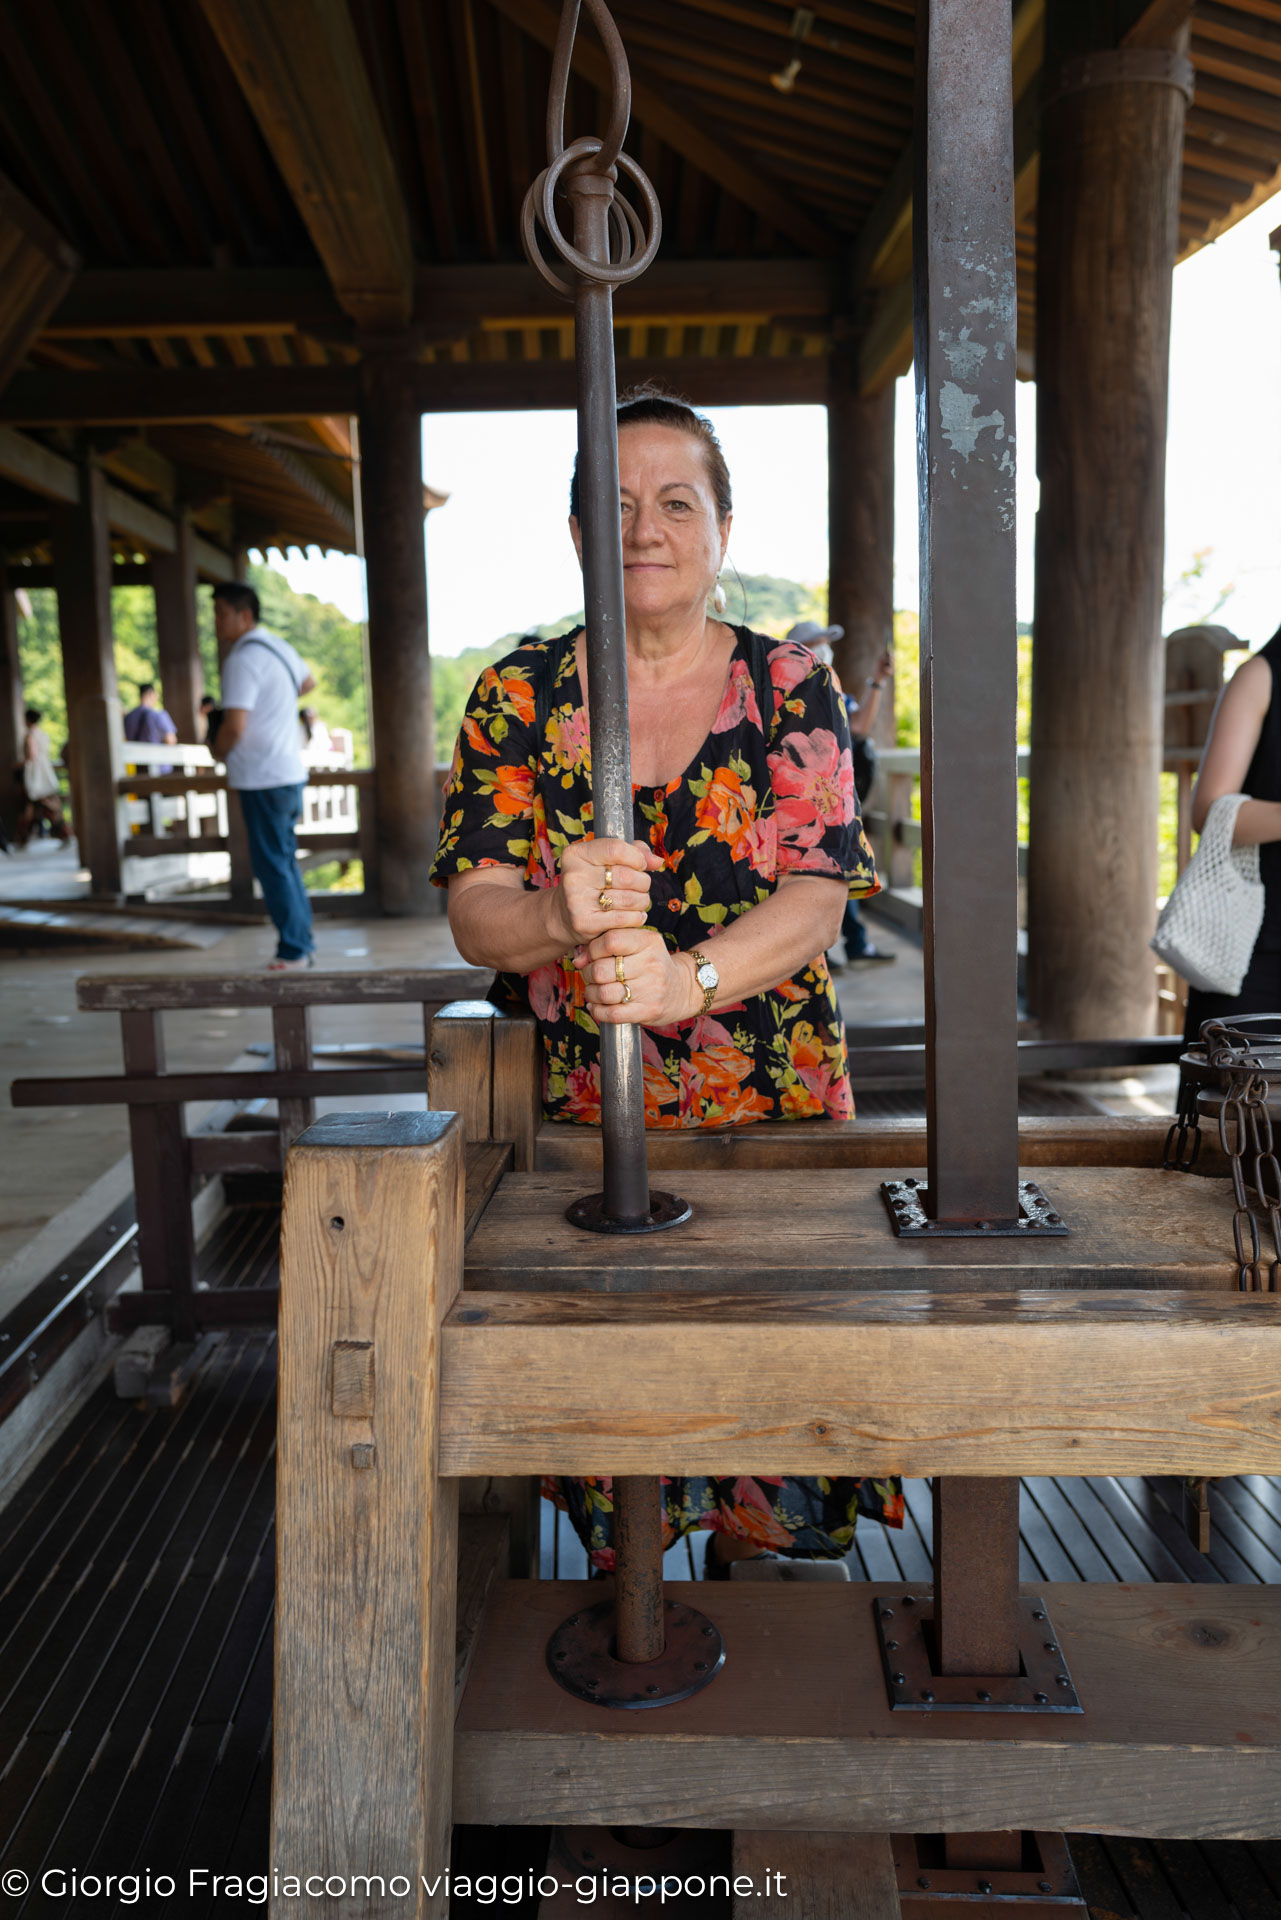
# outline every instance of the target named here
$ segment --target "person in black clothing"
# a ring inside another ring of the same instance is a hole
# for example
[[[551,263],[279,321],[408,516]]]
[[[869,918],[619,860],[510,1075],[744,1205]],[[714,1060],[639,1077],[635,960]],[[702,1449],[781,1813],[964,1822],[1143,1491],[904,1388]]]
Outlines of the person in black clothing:
[[[1202,1023],[1210,1019],[1281,1011],[1281,630],[1261,649],[1241,665],[1224,690],[1216,707],[1193,795],[1192,826],[1199,833],[1213,801],[1226,794],[1245,793],[1251,797],[1236,815],[1235,845],[1258,845],[1265,900],[1263,921],[1240,993],[1234,996],[1189,988],[1185,1039],[1197,1040]]]

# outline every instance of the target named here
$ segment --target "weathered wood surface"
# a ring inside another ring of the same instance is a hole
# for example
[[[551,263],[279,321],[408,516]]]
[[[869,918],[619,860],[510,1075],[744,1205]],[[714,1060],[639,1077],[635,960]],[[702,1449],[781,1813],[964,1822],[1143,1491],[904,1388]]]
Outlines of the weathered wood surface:
[[[897,1239],[891,1230],[875,1170],[683,1172],[681,1191],[694,1207],[690,1224],[655,1236],[616,1237],[582,1233],[565,1221],[564,1210],[583,1188],[578,1173],[512,1175],[502,1183],[470,1244],[465,1281],[469,1289],[716,1291],[847,1288],[1015,1289],[1028,1286],[1179,1287],[1236,1288],[1228,1183],[1136,1168],[1037,1167],[1035,1176],[1072,1230],[1067,1236],[1038,1239]]]
[[[499,1142],[467,1143],[465,1151],[466,1185],[465,1220],[465,1238],[469,1239],[483,1215],[502,1177],[512,1168],[512,1150],[509,1144]]]
[[[975,1830],[1009,1827],[1219,1838],[1273,1837],[1281,1826],[1281,1593],[1269,1588],[1044,1585],[1024,1590],[1042,1594],[1086,1710],[1081,1716],[931,1716],[889,1711],[875,1636],[870,1587],[733,1584],[718,1589],[713,1609],[703,1585],[669,1582],[668,1596],[708,1608],[727,1637],[727,1666],[712,1686],[663,1712],[612,1716],[577,1701],[551,1679],[542,1656],[547,1637],[575,1606],[594,1603],[602,1589],[586,1582],[510,1582],[491,1604],[455,1731],[454,1817],[468,1824],[622,1823],[852,1832]]]
[[[1281,1472],[1281,1296],[1033,1291],[984,1297],[912,1293],[791,1296],[461,1295],[442,1333],[441,1468],[451,1475],[528,1472],[962,1475]]]
[[[491,1133],[494,1140],[513,1143],[515,1171],[531,1172],[535,1169],[538,1132],[543,1120],[541,1063],[542,1051],[535,1020],[529,1016],[508,1016],[493,1024],[492,1095]]]
[[[733,1893],[733,1920],[865,1920],[900,1920],[900,1906],[890,1835],[829,1832],[742,1831],[734,1833],[732,1871],[734,1879],[745,1878],[752,1882],[751,1892]]]
[[[307,1131],[289,1154],[282,1248],[276,1660],[272,1858],[307,1860],[313,1872],[407,1874],[413,1885],[449,1857],[451,1730],[454,1716],[457,1487],[438,1478],[438,1323],[461,1283],[464,1139],[457,1117],[423,1114],[336,1114]],[[373,1414],[335,1414],[331,1398],[333,1347],[339,1340],[370,1345]],[[428,1920],[444,1920],[446,1901],[425,1895],[413,1910]]]
[[[455,1710],[460,1704],[473,1661],[485,1612],[494,1591],[507,1574],[510,1530],[506,1514],[460,1513],[458,1521],[458,1567],[455,1636],[454,1695]]]
[[[751,1169],[765,1171],[792,1168],[874,1167],[897,1171],[925,1164],[926,1129],[924,1118],[839,1121],[764,1122],[739,1128],[646,1131],[647,1158],[651,1167]],[[1021,1118],[1019,1125],[1019,1158],[1023,1168],[1132,1166],[1152,1169],[1160,1167],[1169,1121],[1160,1117],[1098,1116]],[[597,1172],[601,1165],[600,1129],[544,1121],[537,1132],[535,1164],[539,1172]],[[1208,1170],[1210,1148],[1226,1173],[1211,1132],[1206,1133],[1198,1171]]]
[[[77,981],[77,1006],[82,1010],[111,1011],[189,1009],[223,1006],[250,1007],[349,1005],[363,1003],[443,1003],[454,999],[479,997],[487,991],[493,976],[489,969],[459,968],[397,970],[357,968],[282,974],[215,971],[167,975],[86,976]]]
[[[142,1104],[222,1100],[245,1101],[257,1099],[311,1100],[318,1097],[423,1094],[424,1067],[356,1066],[345,1068],[180,1072],[148,1078],[126,1074],[16,1080],[10,1084],[10,1103],[16,1107],[65,1105]]]
[[[511,1141],[514,1149],[516,1171],[534,1171],[538,1131],[543,1122],[541,1091],[541,1053],[535,1020],[529,1015],[506,1014],[486,1000],[461,1000],[442,1007],[431,1021],[427,1042],[429,1104],[433,1110],[456,1110],[463,1114],[467,1140]]]

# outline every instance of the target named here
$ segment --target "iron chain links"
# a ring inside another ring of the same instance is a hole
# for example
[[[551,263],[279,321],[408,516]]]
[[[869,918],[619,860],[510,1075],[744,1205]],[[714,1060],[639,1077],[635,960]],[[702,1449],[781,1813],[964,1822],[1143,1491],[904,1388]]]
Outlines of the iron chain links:
[[[1281,1268],[1281,1165],[1276,1154],[1272,1121],[1268,1105],[1269,1085],[1259,1051],[1281,1045],[1281,1034],[1246,1034],[1219,1020],[1205,1024],[1201,1037],[1206,1066],[1227,1078],[1218,1115],[1219,1142],[1230,1166],[1234,1200],[1233,1241],[1241,1291],[1277,1291]],[[1163,1167],[1187,1172],[1196,1164],[1201,1142],[1197,1079],[1185,1071],[1178,1114],[1167,1133]],[[1265,1230],[1271,1246],[1264,1252]]]

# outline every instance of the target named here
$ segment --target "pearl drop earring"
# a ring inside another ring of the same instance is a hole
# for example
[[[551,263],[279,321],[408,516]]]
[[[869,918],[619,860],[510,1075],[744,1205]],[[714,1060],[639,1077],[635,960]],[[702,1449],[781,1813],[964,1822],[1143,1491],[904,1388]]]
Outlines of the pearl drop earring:
[[[713,608],[718,615],[724,613],[727,603],[727,599],[723,585],[718,577],[712,596]]]

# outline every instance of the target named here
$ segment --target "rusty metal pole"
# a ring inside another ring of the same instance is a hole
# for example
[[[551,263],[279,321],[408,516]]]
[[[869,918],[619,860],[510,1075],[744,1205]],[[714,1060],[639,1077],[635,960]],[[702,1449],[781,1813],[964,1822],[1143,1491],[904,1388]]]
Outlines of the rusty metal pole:
[[[653,1661],[661,1655],[665,1645],[662,1582],[662,1510],[660,1481],[650,1476],[615,1476],[613,1480],[615,1564],[616,1649],[619,1660],[634,1663]]]

